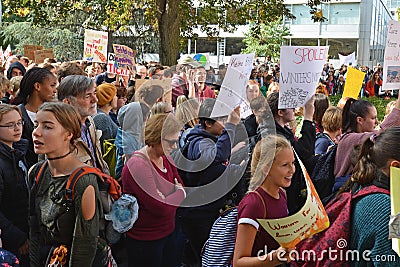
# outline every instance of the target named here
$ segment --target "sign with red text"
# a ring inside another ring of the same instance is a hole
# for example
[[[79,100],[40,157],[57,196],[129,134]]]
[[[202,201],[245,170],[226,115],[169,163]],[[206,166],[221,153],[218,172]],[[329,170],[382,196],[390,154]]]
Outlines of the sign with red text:
[[[280,87],[279,92],[279,101],[278,108],[280,109],[302,107],[314,94],[317,86],[325,63],[328,57],[328,46],[309,46],[305,47],[297,46],[281,46],[280,71],[280,78],[279,83]]]
[[[121,68],[120,68],[118,64],[115,60],[115,54],[111,53],[109,53],[108,56],[107,68],[107,72],[110,73],[117,74],[123,76],[128,76],[130,75],[129,70]]]
[[[84,42],[84,47],[83,60],[91,62],[94,62],[107,63],[107,52],[108,38],[108,34],[107,32],[85,29]]]
[[[400,89],[400,22],[392,20],[388,24],[388,31],[387,35],[385,52],[384,56],[383,73],[383,80],[382,89],[385,90],[396,89]]]
[[[312,182],[303,164],[300,160],[296,154],[296,156],[300,163],[303,174],[305,178],[307,189],[307,198],[303,207],[296,213],[288,217],[277,219],[258,219],[258,221],[267,232],[284,248],[294,248],[300,241],[324,230],[328,228],[330,224],[328,216]]]
[[[246,101],[246,88],[251,72],[253,64],[254,54],[242,54],[238,55],[232,55],[227,69],[225,77],[223,81],[218,95],[210,117],[220,117],[229,115],[232,111],[244,101]]]
[[[128,47],[128,46],[117,44],[113,44],[114,56],[114,60],[118,65],[118,69],[128,69],[129,66],[131,66],[135,65],[135,58],[134,60],[135,55],[135,51]]]

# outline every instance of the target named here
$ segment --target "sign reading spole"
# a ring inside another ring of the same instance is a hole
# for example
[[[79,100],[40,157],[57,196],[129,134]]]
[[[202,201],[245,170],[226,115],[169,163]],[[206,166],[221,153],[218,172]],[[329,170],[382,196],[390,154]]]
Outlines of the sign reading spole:
[[[323,67],[327,59],[329,46],[312,46],[308,47],[290,46],[281,46],[281,56],[280,60],[281,64],[280,73],[279,107],[279,109],[294,108],[304,106],[307,101],[311,98],[314,93],[320,79]]]

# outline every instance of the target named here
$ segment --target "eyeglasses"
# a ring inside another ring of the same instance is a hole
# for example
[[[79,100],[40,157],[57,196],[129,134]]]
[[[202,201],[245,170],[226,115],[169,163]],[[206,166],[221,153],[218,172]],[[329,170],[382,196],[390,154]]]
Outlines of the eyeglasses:
[[[24,121],[19,121],[19,122],[7,125],[0,125],[0,127],[6,128],[4,127],[6,127],[11,130],[17,128],[15,127],[20,127],[24,125]]]
[[[170,147],[174,147],[173,146],[178,144],[179,140],[170,140],[163,138],[161,139],[168,143]]]

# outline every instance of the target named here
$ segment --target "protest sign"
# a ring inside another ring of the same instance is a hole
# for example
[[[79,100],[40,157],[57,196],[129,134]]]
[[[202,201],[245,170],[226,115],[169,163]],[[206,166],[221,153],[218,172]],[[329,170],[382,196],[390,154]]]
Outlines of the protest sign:
[[[302,162],[299,160],[303,174],[304,175],[307,188],[307,198],[303,207],[296,213],[288,217],[277,219],[258,219],[258,221],[267,232],[284,248],[294,248],[300,241],[328,228],[330,224],[328,216],[311,180]]]
[[[355,66],[356,62],[355,56],[355,52],[352,53],[346,56],[339,54],[338,53],[339,58],[340,66],[344,65],[348,66],[350,65]]]
[[[389,225],[389,238],[392,238],[392,248],[400,257],[400,199],[400,168],[392,167],[390,169],[390,186],[391,208],[391,215]]]
[[[111,53],[109,53],[108,56],[107,68],[107,72],[110,73],[117,74],[123,76],[128,76],[130,75],[129,70],[120,68],[119,67],[115,60],[115,54]]]
[[[383,73],[383,80],[382,89],[385,90],[396,89],[400,89],[400,21],[389,21],[385,52],[384,58]]]
[[[366,74],[366,73],[363,72],[354,68],[351,67],[347,69],[347,76],[342,97],[348,97],[352,98],[357,99],[362,86],[363,81]]]
[[[34,53],[35,51],[39,50],[43,50],[43,46],[39,45],[24,45],[23,50],[24,48],[24,56],[29,58],[31,60],[35,60]]]
[[[209,53],[200,53],[193,56],[193,59],[202,64],[203,68],[204,66],[206,70],[209,70],[210,68],[210,64]]]
[[[38,50],[34,51],[34,58],[36,63],[43,63],[46,58],[54,58],[54,54],[53,49],[44,49],[42,50]]]
[[[85,29],[84,42],[84,47],[83,60],[91,62],[94,62],[107,63],[107,52],[108,38],[108,34],[107,32]]]
[[[128,69],[128,67],[135,65],[135,58],[134,60],[135,55],[135,51],[128,47],[128,46],[117,44],[113,44],[114,56],[115,65],[116,64],[118,65],[118,69]]]
[[[234,108],[241,104],[246,98],[246,88],[250,75],[253,63],[254,54],[241,54],[239,55],[232,55],[226,73],[225,77],[221,85],[220,91],[210,117],[217,117],[226,116],[230,114]]]
[[[280,71],[280,78],[279,101],[278,108],[280,109],[302,107],[314,94],[322,72],[323,67],[327,59],[329,46],[309,46],[305,47],[295,46],[281,46]]]

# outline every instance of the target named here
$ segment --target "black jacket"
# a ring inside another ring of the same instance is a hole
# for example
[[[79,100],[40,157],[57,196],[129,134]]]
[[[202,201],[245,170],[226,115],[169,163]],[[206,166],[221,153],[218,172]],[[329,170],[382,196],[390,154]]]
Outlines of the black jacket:
[[[3,248],[17,254],[19,246],[20,248],[27,239],[29,231],[28,226],[28,208],[29,202],[27,176],[27,170],[24,155],[26,153],[28,142],[27,140],[22,139],[18,143],[14,143],[14,148],[12,149],[0,141],[0,222],[1,236],[3,243]]]
[[[38,162],[38,157],[36,153],[35,155],[34,148],[32,134],[34,127],[33,123],[29,117],[24,104],[21,104],[17,106],[21,109],[22,114],[22,118],[24,122],[22,137],[22,139],[28,140],[28,149],[25,157],[28,168],[28,169]]]
[[[315,148],[315,141],[316,137],[315,124],[312,122],[304,119],[303,124],[301,131],[302,138],[296,139],[291,130],[287,126],[283,127],[275,122],[276,133],[283,136],[290,142],[294,149],[297,154],[303,163],[308,173],[311,174],[316,163],[317,159],[314,152]],[[304,205],[306,198],[306,191],[301,191],[306,188],[305,182],[299,162],[296,159],[295,164],[296,169],[293,175],[292,182],[289,188],[286,188],[289,214],[292,214],[296,212]]]

